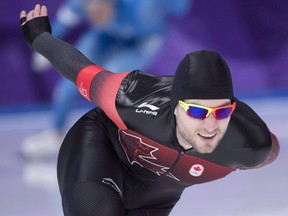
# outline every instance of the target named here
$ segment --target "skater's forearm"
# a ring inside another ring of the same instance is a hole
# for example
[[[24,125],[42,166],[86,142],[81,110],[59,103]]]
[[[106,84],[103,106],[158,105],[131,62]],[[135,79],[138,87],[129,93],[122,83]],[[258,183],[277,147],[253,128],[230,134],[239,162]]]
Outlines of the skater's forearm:
[[[38,52],[47,58],[51,63],[62,75],[70,80],[75,83],[78,74],[81,69],[89,65],[94,64],[88,59],[79,51],[69,44],[63,41],[52,36],[50,33],[44,32],[36,38],[33,42],[32,46],[35,51]]]

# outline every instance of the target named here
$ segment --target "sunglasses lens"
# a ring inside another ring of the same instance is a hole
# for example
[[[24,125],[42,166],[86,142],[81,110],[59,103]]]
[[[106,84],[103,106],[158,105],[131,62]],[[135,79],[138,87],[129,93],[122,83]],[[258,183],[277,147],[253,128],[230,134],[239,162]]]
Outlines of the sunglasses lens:
[[[219,109],[215,111],[216,119],[221,120],[219,119],[224,119],[230,116],[230,115],[232,111],[232,107],[227,107],[229,108],[225,108]]]
[[[188,111],[187,109],[187,114],[192,117],[194,118],[201,119],[205,119],[208,112],[208,110],[202,108],[190,106],[189,107]]]

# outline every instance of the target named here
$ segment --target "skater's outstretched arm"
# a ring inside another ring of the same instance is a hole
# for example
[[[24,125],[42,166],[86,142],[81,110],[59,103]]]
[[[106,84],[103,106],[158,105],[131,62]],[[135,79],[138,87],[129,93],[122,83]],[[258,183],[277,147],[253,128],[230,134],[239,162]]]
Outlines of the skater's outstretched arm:
[[[81,69],[85,67],[93,64],[89,59],[85,57],[82,53],[75,48],[69,44],[61,40],[56,38],[51,35],[51,28],[48,16],[48,11],[46,6],[44,5],[37,4],[34,9],[27,13],[23,10],[20,14],[20,20],[25,39],[28,44],[32,49],[46,57],[52,64],[62,75],[70,80],[75,83],[78,74]]]
[[[79,51],[71,45],[63,41],[52,36],[50,24],[48,17],[47,7],[37,4],[34,9],[27,13],[23,10],[20,14],[20,20],[25,39],[28,44],[32,49],[46,57],[51,63],[60,73],[62,75],[76,84],[80,93],[87,99],[103,109],[106,114],[120,127],[124,127],[123,123],[119,121],[119,117],[115,106],[115,102],[119,88],[122,83],[123,79],[127,76],[128,72],[116,73],[111,72],[101,67],[96,65],[87,58]]]

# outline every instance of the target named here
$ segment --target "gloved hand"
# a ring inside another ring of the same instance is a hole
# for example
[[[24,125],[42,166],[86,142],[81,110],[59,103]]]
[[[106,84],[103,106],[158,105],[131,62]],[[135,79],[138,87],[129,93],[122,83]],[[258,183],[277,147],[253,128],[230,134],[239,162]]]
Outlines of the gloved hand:
[[[46,6],[45,5],[41,6],[40,4],[37,4],[33,10],[31,10],[26,16],[26,11],[21,11],[20,16],[20,21],[25,39],[29,46],[32,47],[32,44],[35,39],[41,34],[45,32],[51,33],[51,27],[48,16],[48,11]]]

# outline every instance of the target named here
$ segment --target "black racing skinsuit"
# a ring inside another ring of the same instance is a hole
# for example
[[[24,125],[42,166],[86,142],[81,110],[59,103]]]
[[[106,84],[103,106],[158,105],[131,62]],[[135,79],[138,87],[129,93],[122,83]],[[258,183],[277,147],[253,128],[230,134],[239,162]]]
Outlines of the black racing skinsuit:
[[[259,138],[259,142],[248,140],[243,135],[252,130],[256,134],[262,134],[262,129],[255,122],[259,121],[259,117],[246,105],[237,100],[237,108],[233,114],[226,134],[215,151],[210,154],[200,154],[192,149],[185,151],[178,143],[175,131],[174,107],[170,103],[170,94],[173,77],[162,77],[145,74],[139,71],[115,74],[96,66],[67,44],[52,37],[47,33],[42,33],[33,44],[33,48],[49,59],[62,74],[77,84],[80,93],[98,106],[86,114],[71,128],[66,137],[61,148],[58,161],[58,179],[62,198],[62,202],[65,215],[81,216],[100,215],[162,216],[168,215],[186,187],[215,180],[224,177],[238,168],[247,168],[256,167],[263,163],[276,150],[271,143],[277,143],[276,139],[265,136]],[[248,127],[238,127],[247,121],[249,121]],[[243,117],[248,110],[249,116]]]

